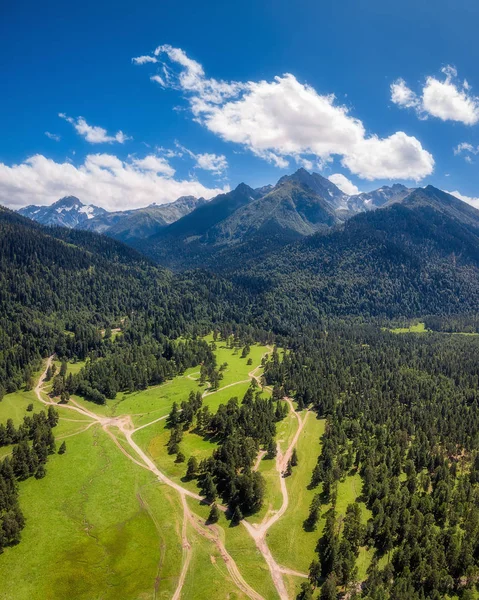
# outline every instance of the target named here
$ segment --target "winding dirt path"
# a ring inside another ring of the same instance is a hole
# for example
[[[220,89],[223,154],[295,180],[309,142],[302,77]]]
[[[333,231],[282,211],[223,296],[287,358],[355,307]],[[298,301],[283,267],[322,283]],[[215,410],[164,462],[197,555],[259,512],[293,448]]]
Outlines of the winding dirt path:
[[[117,417],[106,417],[98,415],[73,400],[68,404],[59,404],[53,401],[47,401],[42,396],[47,371],[55,357],[51,356],[47,360],[45,368],[34,390],[38,400],[45,405],[53,405],[58,408],[72,410],[92,420],[85,429],[78,433],[85,431],[98,422],[120,451],[137,465],[150,471],[163,483],[176,490],[180,495],[183,508],[182,542],[183,550],[183,564],[176,591],[172,600],[179,600],[191,559],[192,549],[187,537],[187,522],[191,523],[196,531],[214,543],[223,559],[230,575],[236,586],[252,600],[265,600],[243,578],[236,563],[226,549],[216,529],[212,526],[201,526],[202,520],[189,509],[186,499],[188,497],[200,502],[205,502],[204,498],[176,483],[159,470],[155,464],[132,438],[134,433],[168,417],[165,415],[135,429],[130,414]],[[285,398],[298,422],[298,428],[286,452],[282,455],[279,443],[276,461],[276,469],[279,475],[283,501],[280,509],[261,525],[253,525],[245,519],[241,522],[253,539],[268,565],[275,587],[281,600],[290,600],[283,579],[283,573],[307,578],[307,575],[281,566],[275,561],[266,542],[267,531],[283,516],[289,505],[289,500],[286,483],[283,474],[295,446],[301,433],[309,413],[302,419],[296,411],[290,398]],[[232,383],[213,391],[208,388],[202,393],[203,397],[243,383],[247,383],[254,379],[262,386],[261,378],[255,374],[262,365],[258,365],[248,373],[249,379]],[[128,444],[140,460],[136,460],[120,443],[115,435],[110,431],[111,427],[119,428]],[[257,470],[266,451],[260,451],[253,469]],[[227,507],[217,504],[219,509],[225,513]],[[267,356],[271,350],[263,355]]]
[[[187,508],[189,521],[197,532],[215,545],[221,556],[233,581],[239,589],[245,593],[252,600],[266,600],[258,593],[245,581],[238,568],[236,563],[228,552],[221,538],[217,527],[212,525],[204,525],[204,520]]]
[[[268,519],[259,525],[251,524],[245,520],[242,522],[254,540],[258,548],[263,555],[269,567],[272,578],[281,600],[289,600],[289,598],[282,575],[290,572],[285,568],[280,566],[273,557],[266,541],[267,532],[285,513],[289,505],[289,499],[286,481],[283,475],[285,469],[304,426],[310,412],[306,412],[303,420],[295,410],[290,398],[286,398],[291,410],[298,420],[298,427],[296,432],[284,455],[281,452],[279,441],[277,445],[276,467],[280,480],[280,484],[283,500],[280,509]]]
[[[183,561],[182,568],[177,587],[171,600],[178,600],[180,599],[192,555],[192,549],[187,537],[187,527],[189,511],[186,500],[185,495],[181,493],[181,497],[183,509],[182,540],[183,554]]]
[[[261,462],[263,458],[267,453],[268,452],[264,450],[260,450],[257,457],[256,461],[253,467],[253,471],[258,471]]]

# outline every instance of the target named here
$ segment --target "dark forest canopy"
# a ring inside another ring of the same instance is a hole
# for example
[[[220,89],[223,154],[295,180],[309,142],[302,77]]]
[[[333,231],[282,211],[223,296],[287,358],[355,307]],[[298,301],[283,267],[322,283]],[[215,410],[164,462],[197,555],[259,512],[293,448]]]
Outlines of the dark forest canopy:
[[[327,579],[336,596],[336,584],[352,590],[356,588],[355,565],[360,545],[372,548],[375,553],[360,597],[371,599],[440,599],[457,593],[466,598],[476,584],[479,571],[479,372],[477,364],[479,353],[479,336],[460,336],[429,333],[425,335],[397,335],[369,327],[339,326],[316,338],[299,342],[281,361],[276,352],[266,366],[266,380],[294,397],[299,407],[310,407],[327,420],[321,454],[311,474],[311,485],[317,492],[304,525],[311,531],[315,529],[321,514],[327,521],[317,546],[318,558],[311,564],[310,583],[312,589]],[[351,473],[359,473],[362,481],[361,499],[372,512],[366,524],[361,523],[360,506],[351,503],[342,522],[336,511],[338,483]],[[306,584],[303,598],[311,591]],[[379,562],[387,554],[388,561]]]

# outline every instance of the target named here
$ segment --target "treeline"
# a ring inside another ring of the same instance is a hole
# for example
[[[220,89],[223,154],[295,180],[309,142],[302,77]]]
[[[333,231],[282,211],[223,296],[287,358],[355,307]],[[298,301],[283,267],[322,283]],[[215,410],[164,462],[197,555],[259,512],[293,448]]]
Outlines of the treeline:
[[[138,388],[145,382],[167,376],[172,365],[152,365],[152,356],[159,360],[159,351],[154,347],[147,357],[137,356],[142,368],[128,372],[120,364],[128,360],[126,346],[140,348],[144,344],[165,346],[165,339],[196,338],[216,329],[225,339],[232,334],[247,343],[271,341],[273,336],[261,326],[248,295],[235,288],[231,283],[204,271],[174,275],[155,265],[128,247],[109,238],[90,233],[59,228],[45,228],[0,207],[0,397],[25,385],[30,388],[33,381],[32,374],[40,368],[42,359],[55,353],[60,360],[80,360],[104,358],[118,351],[120,357],[110,365],[122,379],[121,389]],[[121,343],[100,333],[116,325],[122,325]],[[111,376],[102,377],[106,381],[101,392],[105,397],[112,393],[115,384]],[[92,380],[90,389],[98,389]],[[184,365],[189,361],[179,356]],[[95,368],[92,378],[99,376]]]
[[[336,598],[340,590],[367,599],[441,599],[455,594],[468,599],[479,579],[479,374],[477,367],[479,340],[476,336],[453,336],[434,334],[399,336],[370,327],[344,327],[339,323],[314,339],[303,339],[279,361],[276,352],[266,366],[265,377],[270,384],[281,386],[302,405],[311,405],[327,422],[321,453],[309,484],[318,491],[305,519],[305,527],[313,531],[322,516],[326,526],[317,546],[318,556],[311,566],[310,581],[302,587],[305,599],[317,586],[322,585],[322,598]],[[363,487],[359,500],[365,503],[372,515],[366,524],[362,524],[360,512],[352,504],[341,519],[336,510],[339,482],[356,473],[360,474]],[[362,587],[358,586],[356,562],[361,545],[374,549],[374,557]]]
[[[445,316],[437,315],[427,316],[423,318],[426,328],[434,331],[452,333],[479,333],[479,315],[475,314],[449,315]]]
[[[4,440],[2,444],[14,444],[11,458],[6,458],[0,462],[0,554],[5,547],[18,543],[20,539],[21,531],[26,523],[19,504],[18,491],[18,481],[34,476],[39,480],[46,475],[45,465],[49,455],[55,452],[55,442],[52,430],[58,423],[58,415],[56,410],[50,406],[46,415],[44,411],[26,417],[17,430],[10,419],[6,425],[0,424],[0,440]]]
[[[53,379],[53,394],[67,400],[69,395],[77,393],[98,404],[104,404],[107,399],[113,399],[118,392],[130,392],[145,389],[150,385],[157,385],[181,373],[186,369],[199,364],[208,365],[214,370],[215,356],[207,342],[200,339],[191,339],[172,341],[160,334],[156,340],[149,332],[144,332],[143,343],[138,331],[127,326],[123,334],[114,342],[105,343],[98,351],[89,353],[86,365],[75,375],[66,375],[66,365]]]

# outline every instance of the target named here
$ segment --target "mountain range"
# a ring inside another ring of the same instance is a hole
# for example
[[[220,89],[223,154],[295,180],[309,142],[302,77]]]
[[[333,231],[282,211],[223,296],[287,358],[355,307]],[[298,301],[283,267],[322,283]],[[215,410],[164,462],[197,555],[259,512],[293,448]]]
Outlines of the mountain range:
[[[143,208],[121,211],[109,212],[102,208],[92,205],[85,205],[77,198],[73,196],[68,196],[59,200],[50,206],[40,206],[30,205],[18,211],[21,215],[34,220],[44,225],[54,225],[103,233],[122,241],[127,241],[132,238],[142,239],[148,237],[189,213],[206,202],[203,198],[196,198],[192,196],[179,197],[175,202],[159,205],[153,204]]]
[[[73,196],[68,196],[61,199],[49,206],[42,206],[30,205],[18,210],[21,215],[36,221],[43,225],[56,225],[71,228],[76,228],[83,229],[90,220],[97,218],[101,218],[108,214],[105,209],[92,205],[85,205],[77,198]]]
[[[281,178],[276,185],[254,190],[245,184],[210,200],[182,198],[174,203],[118,213],[101,212],[88,218],[89,213],[77,199],[67,198],[39,212],[30,208],[21,211],[43,221],[50,227],[35,224],[37,235],[54,236],[84,248],[96,248],[96,252],[110,261],[111,249],[106,236],[95,233],[102,230],[125,242],[149,262],[186,274],[186,279],[203,288],[207,298],[210,293],[203,286],[214,286],[214,294],[228,305],[239,303],[241,313],[252,315],[266,329],[286,332],[297,324],[308,325],[327,315],[395,317],[475,311],[479,303],[479,211],[451,195],[433,187],[411,189],[398,184],[360,195],[348,196],[328,180],[301,169],[294,174]],[[17,229],[34,226],[33,222],[17,214]],[[57,214],[70,228],[50,226]],[[9,223],[15,214],[8,212]]]
[[[270,315],[280,330],[292,321],[307,323],[325,314],[393,316],[458,312],[477,308],[479,304],[479,211],[451,195],[433,187],[410,188],[397,184],[349,197],[323,176],[300,169],[295,173],[281,178],[276,185],[254,189],[243,183],[233,190],[207,201],[190,197],[181,198],[170,204],[114,213],[82,205],[78,199],[69,197],[43,209],[29,207],[21,213],[49,225],[58,222],[71,228],[103,232],[126,243],[153,262],[176,271],[205,269],[233,285],[235,295],[244,299],[246,310]]]
[[[200,244],[205,241],[219,245],[237,242],[260,233],[270,235],[281,234],[285,240],[308,235],[341,222],[360,212],[377,209],[391,202],[400,200],[413,190],[399,184],[352,196],[348,196],[329,180],[316,173],[309,174],[305,169],[300,169],[293,174],[282,178],[274,185],[267,185],[254,190],[245,184],[226,194],[222,194],[210,201],[211,207],[196,211],[207,204],[206,199],[189,196],[181,197],[172,203],[159,205],[153,204],[144,208],[110,212],[94,205],[85,205],[75,196],[68,196],[59,200],[50,206],[28,206],[19,210],[20,214],[45,225],[54,225],[103,233],[124,242],[143,245],[139,240],[152,239],[153,244],[161,246],[160,239],[170,239],[178,234],[188,238],[200,239]],[[177,228],[168,226],[194,212],[192,219],[187,219]]]

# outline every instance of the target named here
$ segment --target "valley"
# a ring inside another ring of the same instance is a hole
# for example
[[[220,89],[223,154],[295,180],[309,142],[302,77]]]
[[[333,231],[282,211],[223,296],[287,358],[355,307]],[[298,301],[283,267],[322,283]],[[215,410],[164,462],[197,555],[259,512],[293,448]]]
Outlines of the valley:
[[[270,506],[271,516],[261,525],[248,524],[232,529],[226,523],[210,527],[204,523],[204,509],[195,482],[184,483],[185,464],[179,465],[165,452],[165,420],[175,398],[199,387],[194,368],[182,376],[161,386],[136,395],[133,405],[124,400],[106,412],[118,412],[118,416],[98,415],[91,404],[71,399],[68,405],[55,404],[60,411],[59,440],[67,440],[67,453],[52,462],[52,473],[45,481],[45,491],[39,490],[38,501],[51,520],[58,519],[54,541],[37,539],[37,546],[50,545],[50,553],[19,558],[16,547],[6,551],[0,570],[11,569],[14,564],[39,573],[45,569],[41,582],[34,579],[31,586],[19,571],[14,579],[25,581],[24,589],[17,588],[17,598],[42,598],[41,589],[55,588],[55,597],[64,597],[68,590],[50,578],[43,560],[62,565],[62,570],[74,569],[66,579],[77,597],[91,597],[92,590],[106,585],[111,588],[111,597],[118,597],[118,590],[127,597],[167,598],[175,580],[178,586],[172,597],[203,598],[198,588],[198,561],[203,553],[209,553],[212,564],[223,563],[215,576],[221,583],[217,588],[224,594],[224,585],[232,586],[234,597],[267,598],[288,598],[283,581],[283,572],[267,549],[264,541],[267,530],[282,517],[288,506],[287,492],[279,512]],[[218,350],[219,357],[230,359],[224,386],[209,393],[207,387],[202,393],[212,411],[218,406],[227,388],[230,395],[249,387],[250,378],[261,376],[260,359],[271,351],[264,347],[252,346],[253,369],[246,373],[246,359],[240,360],[225,348]],[[136,552],[150,538],[155,540],[155,531],[160,539],[152,543],[146,556],[142,553],[142,568],[132,568],[132,578],[123,572],[122,561],[129,561],[124,545],[133,535],[135,543],[131,551]],[[214,443],[200,443],[191,432],[181,445],[187,456],[207,457],[215,447]],[[116,505],[113,514],[109,503],[96,515],[94,496],[110,486]],[[283,457],[276,460],[276,475],[279,479],[300,431],[298,426],[291,440],[282,439],[287,448]],[[45,374],[51,362],[50,358],[34,391],[38,403],[52,403],[45,391]],[[84,507],[85,515],[79,522],[70,503],[88,493],[89,502]],[[62,539],[68,539],[81,521],[85,525],[84,536],[79,528],[73,537],[79,542],[62,554]],[[168,399],[164,409],[149,410],[152,396]],[[39,521],[26,534],[27,538],[39,531],[50,532],[49,524]],[[146,588],[135,593],[135,578],[150,579],[151,592]],[[115,525],[115,515],[130,511],[136,505],[136,509],[127,520]],[[63,488],[68,471],[73,468],[80,478]],[[173,552],[183,546],[182,570],[175,572],[172,566],[182,566]],[[2,410],[10,405],[8,394],[0,407],[0,421],[7,415]],[[204,598],[210,597],[213,589],[209,580]],[[122,537],[108,541],[117,528]],[[89,572],[76,569],[80,561]],[[154,561],[158,561],[158,573],[154,576]],[[195,591],[191,596],[186,591],[192,584]],[[28,519],[28,490],[21,494],[26,497]],[[54,498],[57,505],[53,507],[47,496]],[[155,590],[155,578],[163,584]],[[157,511],[160,504],[169,512]],[[178,522],[175,535],[173,523]],[[81,593],[82,584],[88,592]],[[250,568],[243,567],[249,560]],[[165,531],[166,521],[171,523]]]
[[[479,530],[476,526],[479,473],[478,347],[479,211],[435,188],[382,188],[364,198],[375,208],[362,208],[321,176],[302,170],[258,190],[244,184],[207,202],[181,201],[188,212],[161,226],[149,235],[150,208],[134,218],[136,233],[124,241],[74,226],[45,225],[0,208],[0,506],[0,578],[4,600],[56,598],[171,599],[330,600],[360,598],[368,600],[468,600],[478,598]],[[72,199],[73,209],[53,214],[86,214]]]

